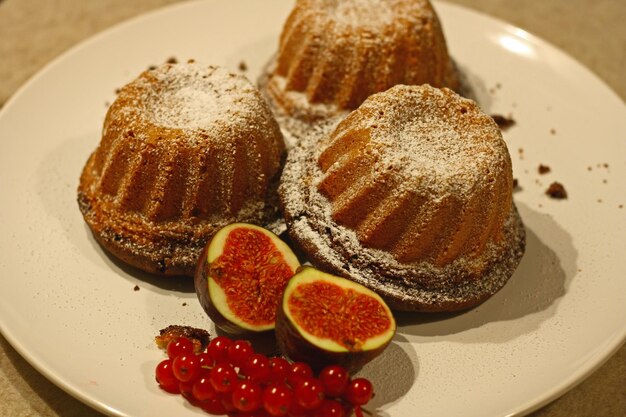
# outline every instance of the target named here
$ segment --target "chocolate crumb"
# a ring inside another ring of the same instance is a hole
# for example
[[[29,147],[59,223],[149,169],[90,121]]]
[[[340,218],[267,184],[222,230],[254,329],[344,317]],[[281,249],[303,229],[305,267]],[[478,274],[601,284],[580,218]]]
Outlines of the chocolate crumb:
[[[512,118],[503,116],[498,114],[494,114],[490,116],[494,119],[494,120],[501,130],[505,130],[509,128],[514,125],[515,125],[516,122]]]
[[[148,65],[148,70],[151,71],[156,69],[158,67],[155,65],[150,65],[149,67]]]
[[[196,62],[195,59],[191,58],[192,59],[188,59],[187,63],[191,64]]]
[[[183,301],[182,306],[187,306],[187,304],[188,303],[184,302]]]
[[[551,170],[551,168],[550,167],[546,165],[540,164],[538,168],[538,173],[542,175],[550,172]]]
[[[248,67],[246,63],[242,60],[239,64],[238,67],[240,71],[247,71]]]
[[[605,168],[609,168],[609,164],[608,163],[604,163],[603,166]]]
[[[121,92],[121,87],[120,89],[119,87],[115,89],[114,92],[116,95],[119,94],[120,90]]]
[[[140,289],[141,288],[137,285],[135,285],[133,289],[135,291],[139,291]]]
[[[561,183],[557,182],[553,182],[548,188],[545,193],[551,197],[551,198],[558,199],[566,199],[567,197],[567,193],[564,187]]]
[[[171,64],[176,64],[178,63],[178,59],[177,58],[172,56],[173,57],[168,58],[166,61],[166,63]]]
[[[158,347],[162,349],[166,349],[169,342],[180,337],[185,337],[191,340],[194,346],[194,353],[198,354],[204,350],[208,344],[210,339],[209,333],[205,330],[188,326],[175,325],[171,325],[159,331],[159,335],[155,337],[155,341]]]
[[[517,178],[513,178],[513,188],[518,188],[519,184],[518,180]]]

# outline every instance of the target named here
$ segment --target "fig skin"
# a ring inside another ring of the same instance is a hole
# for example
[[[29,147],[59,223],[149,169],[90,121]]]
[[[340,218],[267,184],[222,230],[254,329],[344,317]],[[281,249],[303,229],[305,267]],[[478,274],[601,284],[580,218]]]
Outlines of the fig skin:
[[[209,283],[209,275],[210,265],[209,261],[210,251],[216,249],[210,246],[214,239],[218,237],[220,231],[227,230],[233,230],[238,227],[249,228],[262,231],[271,236],[272,241],[283,254],[287,263],[295,271],[299,265],[299,262],[288,246],[274,234],[258,226],[242,223],[236,223],[223,227],[215,236],[204,248],[199,258],[196,268],[194,279],[195,291],[201,306],[209,317],[220,330],[230,335],[239,335],[252,336],[273,331],[275,326],[264,325],[243,327],[231,321],[220,312],[216,306],[211,293]],[[285,253],[286,249],[290,253]]]
[[[368,289],[351,281],[349,281],[357,287],[363,288],[363,293],[375,296],[387,310],[391,322],[388,337],[379,345],[371,349],[355,351],[332,351],[314,344],[303,336],[297,326],[287,315],[284,310],[290,292],[288,288],[297,284],[297,275],[302,274],[317,274],[325,281],[330,282],[337,280],[348,281],[345,279],[328,274],[307,265],[299,268],[297,273],[292,279],[283,295],[283,300],[279,304],[276,317],[276,326],[275,333],[278,346],[281,352],[292,360],[306,362],[317,371],[328,365],[333,364],[341,365],[353,373],[357,371],[384,351],[391,341],[396,331],[396,323],[390,309],[381,298]]]

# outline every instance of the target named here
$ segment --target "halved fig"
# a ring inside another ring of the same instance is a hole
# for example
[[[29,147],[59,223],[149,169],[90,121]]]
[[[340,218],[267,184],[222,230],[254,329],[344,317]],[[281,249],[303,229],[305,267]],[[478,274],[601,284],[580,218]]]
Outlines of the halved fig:
[[[270,231],[254,225],[242,223],[233,223],[219,230],[204,250],[199,260],[195,275],[195,288],[200,303],[213,322],[224,331],[231,334],[258,333],[274,329],[277,306],[287,283],[301,263],[286,244]]]
[[[391,311],[381,297],[372,291],[357,283],[306,266],[300,268],[287,284],[276,316],[276,336],[279,347],[283,354],[295,361],[303,361],[318,369],[329,364],[339,364],[350,370],[358,369],[381,353],[390,342],[396,332],[396,323]]]

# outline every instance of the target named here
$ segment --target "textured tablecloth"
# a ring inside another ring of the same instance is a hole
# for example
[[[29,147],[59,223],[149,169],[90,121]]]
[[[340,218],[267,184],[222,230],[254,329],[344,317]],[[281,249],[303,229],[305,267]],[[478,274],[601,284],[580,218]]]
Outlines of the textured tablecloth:
[[[31,76],[53,58],[82,40],[118,22],[158,7],[177,2],[170,0],[0,0],[0,106]],[[626,101],[626,0],[448,0],[502,19],[533,33],[559,47],[589,68],[607,83],[622,99]],[[38,416],[100,416],[98,413],[66,394],[38,373],[0,335],[0,416],[15,417]],[[533,417],[626,417],[626,347],[622,347],[616,354],[586,380],[557,400],[532,414]]]

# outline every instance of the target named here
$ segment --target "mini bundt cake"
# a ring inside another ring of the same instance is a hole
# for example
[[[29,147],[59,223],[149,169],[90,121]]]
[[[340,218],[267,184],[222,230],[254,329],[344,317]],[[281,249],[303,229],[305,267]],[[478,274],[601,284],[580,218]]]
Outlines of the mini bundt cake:
[[[456,89],[458,85],[457,73],[448,54],[446,43],[437,14],[428,0],[298,0],[286,22],[280,37],[278,53],[266,79],[261,81],[262,88],[277,116],[291,117],[308,122],[340,115],[356,108],[370,95],[387,89],[397,84],[418,85],[425,84]]]
[[[231,222],[246,222],[267,226],[279,219],[277,188],[285,147],[280,130],[269,108],[256,88],[244,78],[219,67],[209,67],[194,63],[163,65],[143,73],[135,80],[121,89],[114,103],[110,106],[104,122],[101,142],[84,167],[78,189],[79,206],[87,223],[102,246],[127,263],[149,272],[170,275],[193,275],[197,259],[202,249],[217,230]]]
[[[322,269],[354,280],[378,292],[394,309],[414,311],[452,311],[469,308],[483,301],[502,287],[517,267],[525,248],[525,231],[512,198],[512,167],[507,147],[495,122],[472,101],[461,97],[447,88],[398,85],[384,92],[373,95],[347,117],[331,132],[311,133],[288,155],[279,190],[282,207],[290,236],[302,249],[312,263]]]

